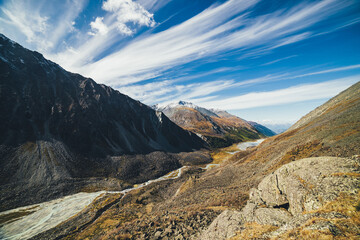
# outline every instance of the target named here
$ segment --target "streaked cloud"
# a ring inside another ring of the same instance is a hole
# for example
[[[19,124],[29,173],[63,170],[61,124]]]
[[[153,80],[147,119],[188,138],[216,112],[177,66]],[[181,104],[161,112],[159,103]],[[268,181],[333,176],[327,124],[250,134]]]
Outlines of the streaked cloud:
[[[311,72],[305,74],[297,75],[293,73],[281,73],[273,75],[266,75],[262,77],[247,79],[220,80],[198,83],[180,84],[177,78],[170,80],[160,81],[143,84],[136,84],[119,87],[119,90],[124,93],[149,105],[160,103],[164,104],[181,100],[199,103],[204,99],[206,103],[208,99],[215,100],[209,104],[211,105],[217,101],[221,101],[224,95],[219,92],[229,89],[236,89],[243,88],[262,83],[267,83],[277,81],[286,81],[292,79],[325,74],[329,73],[340,72],[355,69],[360,69],[360,65],[351,65],[336,68],[332,68],[321,71]],[[199,76],[198,77],[206,76],[206,74],[200,74],[193,77]],[[186,82],[186,77],[180,77],[181,80]],[[344,78],[345,80],[356,79],[354,78]],[[234,106],[239,105],[234,102]],[[287,101],[285,97],[283,101]],[[332,92],[328,94],[331,96]],[[220,72],[222,69],[218,69]]]
[[[63,39],[69,34],[73,34],[75,29],[74,26],[75,20],[86,5],[88,0],[77,0],[55,1],[50,4],[45,0],[8,0],[1,6],[0,17],[1,29],[8,36],[19,41],[25,36],[26,39],[25,46],[40,51],[44,53],[58,51],[61,47]]]
[[[334,96],[360,80],[360,75],[356,75],[354,76],[328,81],[312,84],[308,84],[300,85],[278,90],[262,92],[254,92],[238,96],[213,101],[195,102],[199,105],[205,107],[212,107],[229,110],[234,110],[254,108],[258,107],[279,105],[321,99],[330,98]]]
[[[292,56],[288,56],[283,58],[277,59],[263,64],[260,66],[265,66],[269,65],[282,61],[292,58],[299,56],[297,55],[290,55]]]
[[[46,49],[52,45],[52,43],[48,41],[38,37],[39,34],[43,36],[49,27],[47,21],[49,18],[40,14],[39,10],[30,15],[26,8],[26,4],[22,3],[19,1],[10,1],[7,5],[1,8],[4,17],[1,18],[1,21],[9,24],[15,29],[25,35],[27,42],[31,42],[37,44],[39,48]]]
[[[294,79],[295,78],[299,78],[309,76],[324,74],[330,73],[343,71],[356,69],[360,69],[360,64],[355,64],[357,65],[353,65],[341,67],[328,69],[320,71],[312,72],[304,74],[298,75],[296,75],[288,78]]]
[[[261,1],[257,0],[230,0],[220,4],[213,5],[186,21],[158,33],[141,35],[109,55],[103,54],[119,40],[119,32],[125,36],[134,34],[136,25],[150,27],[155,25],[154,16],[144,6],[155,9],[156,1],[109,0],[103,2],[102,7],[107,13],[103,16],[98,16],[89,25],[89,31],[78,34],[77,39],[72,45],[67,44],[64,51],[51,51],[52,47],[64,37],[73,27],[73,22],[82,10],[86,1],[69,1],[68,8],[63,11],[63,19],[48,27],[55,30],[57,36],[49,39],[50,34],[47,30],[47,22],[48,16],[39,10],[30,13],[33,9],[26,9],[25,1],[11,1],[1,9],[8,18],[1,21],[10,21],[31,39],[36,36],[39,49],[49,49],[43,53],[67,69],[95,79],[96,81],[114,86],[124,86],[159,76],[173,67],[229,51],[240,50],[242,55],[249,57],[253,54],[261,54],[274,49],[310,38],[320,33],[308,28],[349,7],[354,3],[349,0],[342,1],[328,0],[300,3],[288,9],[282,9],[263,15],[251,16],[251,10]],[[169,1],[159,1],[161,6],[166,5]],[[18,19],[12,18],[14,11]],[[35,19],[29,22],[29,16]]]
[[[311,37],[313,33],[308,31],[300,32],[349,6],[349,1],[340,2],[332,0],[328,0],[312,3],[300,4],[287,10],[281,10],[265,15],[261,15],[254,18],[249,18],[248,12],[259,2],[255,0],[245,1],[234,1],[230,0],[220,5],[210,7],[192,18],[167,30],[138,39],[118,51],[100,60],[75,69],[104,83],[112,85],[126,85],[133,82],[127,80],[132,76],[136,76],[136,81],[144,80],[147,74],[157,71],[161,72],[173,67],[216,54],[240,48],[246,54],[248,49],[252,51],[258,47],[272,49],[294,43]]]
[[[149,11],[155,11],[163,7],[168,4],[172,0],[138,0],[137,2],[141,5],[146,9]]]
[[[217,80],[219,81],[214,81],[202,83],[180,84],[173,85],[173,81],[154,82],[141,85],[135,85],[120,87],[119,90],[124,93],[134,98],[142,101],[147,104],[151,105],[157,103],[163,103],[175,101],[180,100],[188,100],[196,98],[204,97],[222,90],[228,89],[233,87],[234,81],[232,80]]]

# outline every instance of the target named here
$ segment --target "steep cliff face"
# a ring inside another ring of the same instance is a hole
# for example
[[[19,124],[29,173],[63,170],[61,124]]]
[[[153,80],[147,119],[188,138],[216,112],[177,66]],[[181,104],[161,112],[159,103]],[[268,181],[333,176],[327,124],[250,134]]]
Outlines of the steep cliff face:
[[[115,176],[119,163],[114,165],[111,156],[130,154],[148,154],[155,151],[173,152],[174,153],[199,149],[205,146],[204,141],[194,134],[181,128],[169,120],[163,113],[155,111],[151,108],[107,86],[98,84],[91,79],[66,71],[56,64],[46,59],[39,53],[28,50],[0,34],[0,156],[0,185],[17,183],[25,184],[49,184],[64,179],[84,177],[100,177]],[[176,168],[179,164],[175,164],[170,168]]]

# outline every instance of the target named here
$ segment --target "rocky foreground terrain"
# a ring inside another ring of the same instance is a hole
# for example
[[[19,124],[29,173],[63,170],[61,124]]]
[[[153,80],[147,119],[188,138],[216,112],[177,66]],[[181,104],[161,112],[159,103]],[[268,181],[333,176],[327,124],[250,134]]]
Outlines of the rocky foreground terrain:
[[[198,238],[204,240],[211,239],[265,239],[269,238],[284,239],[296,239],[339,238],[356,239],[360,233],[359,221],[360,213],[359,191],[360,177],[360,158],[355,157],[352,159],[332,157],[316,157],[303,159],[284,165],[273,173],[265,177],[256,188],[251,189],[248,202],[241,211],[233,210],[226,210],[219,215],[206,230],[202,232]]]
[[[360,235],[360,199],[359,190],[360,176],[359,147],[360,133],[360,84],[359,82],[304,117],[290,129],[284,133],[267,139],[258,147],[239,152],[233,155],[229,153],[231,147],[211,153],[213,161],[222,165],[211,169],[205,170],[199,166],[191,166],[180,178],[159,182],[131,192],[124,197],[109,195],[105,195],[99,198],[84,211],[55,228],[35,236],[34,239],[208,239],[358,239]]]

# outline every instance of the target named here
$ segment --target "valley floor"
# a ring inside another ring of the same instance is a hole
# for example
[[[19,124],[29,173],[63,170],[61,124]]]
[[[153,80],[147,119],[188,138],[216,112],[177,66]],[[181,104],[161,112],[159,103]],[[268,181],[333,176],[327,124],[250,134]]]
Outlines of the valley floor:
[[[184,166],[162,177],[139,184],[134,185],[134,187],[126,189],[122,191],[101,191],[89,193],[82,192],[39,204],[13,209],[0,213],[0,233],[1,239],[28,239],[47,231],[70,219],[74,219],[76,216],[91,212],[91,214],[101,209],[105,206],[109,208],[116,203],[120,202],[127,194],[136,190],[138,191],[144,187],[154,183],[166,180],[174,180],[180,178],[185,170],[188,176],[192,174],[188,172],[199,167],[195,167]],[[252,142],[244,142],[213,153],[214,162],[200,167],[204,171],[219,166],[222,161],[229,159],[232,155],[251,147],[253,147],[261,143],[263,139]],[[94,211],[88,209],[102,201],[106,202],[101,203],[102,207]],[[186,190],[186,183],[183,187],[178,189],[177,195]],[[91,218],[90,222],[94,222],[96,219]],[[111,201],[111,205],[104,203]],[[95,216],[100,214],[95,214]]]

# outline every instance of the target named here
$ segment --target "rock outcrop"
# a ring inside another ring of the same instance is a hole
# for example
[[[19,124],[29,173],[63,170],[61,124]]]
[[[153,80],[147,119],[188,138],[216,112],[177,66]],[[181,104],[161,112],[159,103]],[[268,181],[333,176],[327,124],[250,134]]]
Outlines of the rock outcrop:
[[[260,237],[264,239],[282,235],[289,231],[302,226],[310,219],[315,217],[323,219],[322,223],[317,222],[305,225],[307,229],[327,229],[334,235],[347,235],[334,224],[332,220],[338,218],[348,218],[334,209],[333,211],[317,211],[332,202],[337,200],[342,194],[352,196],[358,198],[360,182],[360,162],[358,158],[317,157],[304,159],[284,165],[273,173],[265,177],[259,184],[257,189],[251,189],[249,199],[245,207],[240,211],[230,210],[226,210],[216,218],[206,231],[202,233],[200,239],[204,240],[209,239],[228,239],[237,235],[241,235],[241,231],[246,231],[247,225],[251,223],[263,226],[274,226],[271,231],[264,232]],[[360,227],[356,231],[360,234]],[[354,205],[352,211],[356,211]]]

